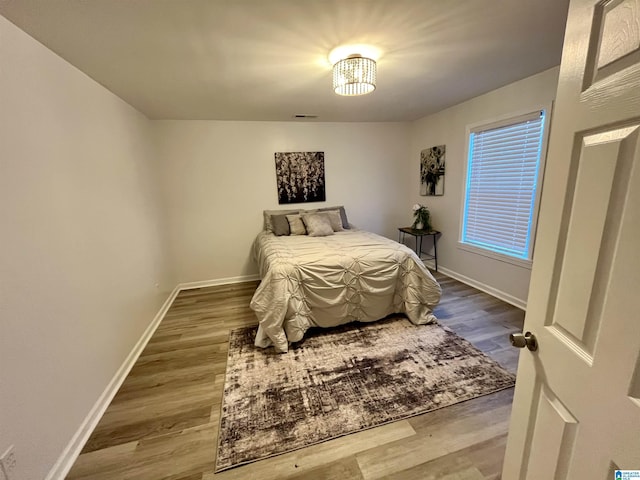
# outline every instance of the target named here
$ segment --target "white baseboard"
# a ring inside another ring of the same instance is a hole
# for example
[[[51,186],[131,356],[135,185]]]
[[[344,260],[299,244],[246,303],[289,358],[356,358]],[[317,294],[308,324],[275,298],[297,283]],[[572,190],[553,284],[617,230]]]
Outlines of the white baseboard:
[[[180,283],[173,290],[112,379],[96,402],[59,458],[47,475],[45,480],[63,480],[70,470],[91,434],[145,347],[153,335],[173,302],[181,290],[185,290],[227,284],[259,280],[258,274],[194,282]],[[519,299],[499,290],[443,267],[439,267],[439,272],[498,298],[525,311],[526,303]]]
[[[260,277],[257,273],[252,275],[248,275],[232,277],[228,277],[224,278],[193,282],[180,283],[177,288],[180,290],[186,290],[214,286],[246,282],[260,280]]]
[[[164,317],[168,310],[180,291],[211,286],[259,280],[259,275],[249,275],[196,282],[181,283],[175,287],[154,318],[96,402],[57,461],[49,472],[45,480],[63,480],[70,470],[93,431],[122,384]]]
[[[58,460],[50,471],[45,480],[64,480],[96,426],[145,347],[167,312],[180,290],[177,286],[171,293],[145,331],[96,402],[63,452]]]
[[[438,272],[462,282],[508,303],[522,310],[526,311],[527,302],[520,299],[500,290],[473,279],[441,266],[438,267]]]

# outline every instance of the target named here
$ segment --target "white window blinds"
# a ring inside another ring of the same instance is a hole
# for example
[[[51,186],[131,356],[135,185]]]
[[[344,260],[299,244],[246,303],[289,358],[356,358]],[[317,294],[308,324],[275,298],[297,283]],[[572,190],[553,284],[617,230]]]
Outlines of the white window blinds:
[[[466,192],[462,233],[462,242],[471,245],[522,259],[531,259],[531,229],[535,206],[540,160],[543,141],[544,111],[512,119],[506,124],[484,127],[470,132]]]

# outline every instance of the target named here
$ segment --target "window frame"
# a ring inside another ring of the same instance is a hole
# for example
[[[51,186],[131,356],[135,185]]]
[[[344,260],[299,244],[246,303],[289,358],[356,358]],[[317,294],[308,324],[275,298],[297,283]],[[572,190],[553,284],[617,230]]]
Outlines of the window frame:
[[[537,225],[548,147],[549,131],[550,131],[553,102],[513,113],[506,114],[499,117],[467,125],[466,129],[465,164],[463,180],[461,209],[459,227],[458,248],[465,251],[491,258],[525,268],[531,269],[537,231]],[[544,112],[543,128],[534,203],[531,219],[531,227],[529,237],[529,243],[527,259],[522,258],[499,252],[473,244],[467,243],[463,241],[467,195],[468,178],[469,174],[471,148],[471,134],[483,131],[515,124],[538,111]]]

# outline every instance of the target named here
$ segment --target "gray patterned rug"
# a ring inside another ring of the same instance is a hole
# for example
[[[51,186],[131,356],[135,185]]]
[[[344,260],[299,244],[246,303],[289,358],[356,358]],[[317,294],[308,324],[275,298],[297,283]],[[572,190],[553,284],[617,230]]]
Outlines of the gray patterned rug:
[[[334,438],[437,409],[513,386],[516,378],[465,340],[437,325],[414,326],[406,318],[396,317],[371,324],[351,324],[331,329],[315,329],[308,331],[305,339],[284,355],[254,347],[253,343],[257,327],[237,329],[231,332],[218,444],[216,472],[301,448]]]

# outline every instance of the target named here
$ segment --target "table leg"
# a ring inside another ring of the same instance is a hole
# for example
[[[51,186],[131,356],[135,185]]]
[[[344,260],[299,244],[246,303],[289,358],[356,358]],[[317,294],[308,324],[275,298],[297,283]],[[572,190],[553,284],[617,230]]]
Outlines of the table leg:
[[[436,273],[438,271],[437,254],[437,242],[436,238],[437,236],[436,234],[432,234],[433,238],[434,254],[434,259],[435,269]]]

